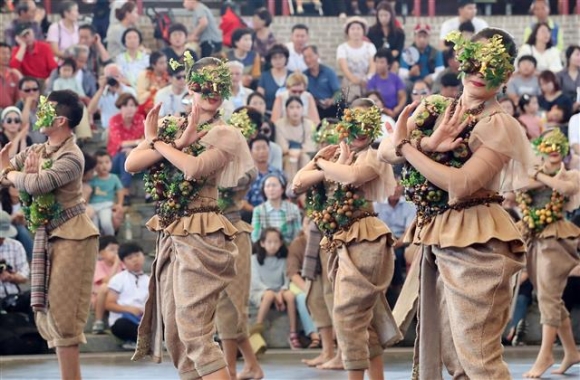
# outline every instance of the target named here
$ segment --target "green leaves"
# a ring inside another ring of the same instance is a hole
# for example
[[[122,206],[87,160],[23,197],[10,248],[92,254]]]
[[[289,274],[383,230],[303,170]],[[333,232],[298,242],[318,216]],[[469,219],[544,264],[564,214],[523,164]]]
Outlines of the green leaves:
[[[41,95],[37,111],[37,120],[33,127],[33,130],[37,131],[43,128],[50,128],[57,116],[55,108],[53,104],[48,101],[47,97]]]

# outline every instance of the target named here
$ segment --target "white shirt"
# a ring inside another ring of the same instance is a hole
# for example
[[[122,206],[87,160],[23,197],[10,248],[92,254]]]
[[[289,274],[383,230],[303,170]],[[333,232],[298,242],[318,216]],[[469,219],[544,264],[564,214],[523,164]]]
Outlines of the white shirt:
[[[149,54],[139,51],[137,54],[135,59],[131,58],[128,52],[124,52],[116,57],[115,61],[118,65],[124,77],[128,79],[130,83],[133,87],[136,87],[138,75],[149,66]]]
[[[345,58],[347,63],[348,68],[353,75],[360,78],[366,78],[369,72],[370,63],[374,58],[377,51],[374,44],[364,41],[361,47],[357,48],[353,48],[346,42],[339,45],[337,49],[337,61],[342,58]]]
[[[450,32],[458,30],[461,23],[458,16],[445,21],[441,26],[440,33],[440,40],[444,40],[445,38]],[[481,19],[474,17],[471,21],[475,29],[475,33],[477,33],[488,26],[487,22]]]
[[[533,45],[524,44],[519,49],[517,61],[519,61],[519,58],[524,55],[533,55],[537,62],[536,70],[539,71],[549,70],[556,73],[562,70],[563,68],[560,52],[557,48],[553,46],[543,52],[539,52]]]
[[[148,297],[149,276],[146,274],[135,275],[134,273],[125,270],[113,276],[109,282],[108,287],[111,290],[115,291],[118,295],[117,304],[123,306],[132,306],[144,309],[145,303]],[[110,312],[109,317],[109,326],[112,326],[116,320],[122,317],[122,313]]]
[[[289,57],[288,61],[287,68],[291,73],[297,71],[301,72],[306,71],[307,67],[304,61],[303,55],[296,52],[293,42],[289,42],[284,45],[288,48],[289,52]]]
[[[568,134],[569,144],[571,145],[576,144],[580,144],[580,114],[578,113],[577,113],[570,118],[568,126]]]
[[[238,108],[246,105],[248,97],[253,93],[252,89],[242,86],[241,85],[237,95],[232,94],[229,99],[224,100],[222,105],[223,117],[224,120],[229,120],[234,111]]]
[[[154,103],[157,104],[161,101],[163,103],[159,114],[161,117],[173,115],[181,113],[185,111],[185,106],[182,102],[183,97],[187,94],[187,87],[179,94],[175,94],[173,90],[172,85],[168,85],[157,92],[154,99]]]
[[[99,100],[98,105],[101,115],[101,122],[103,128],[108,128],[110,118],[114,115],[120,111],[116,106],[115,103],[119,95],[115,92],[111,92],[110,90],[106,89]],[[121,84],[123,92],[131,93],[133,96],[137,96],[135,90],[131,87],[126,86]]]

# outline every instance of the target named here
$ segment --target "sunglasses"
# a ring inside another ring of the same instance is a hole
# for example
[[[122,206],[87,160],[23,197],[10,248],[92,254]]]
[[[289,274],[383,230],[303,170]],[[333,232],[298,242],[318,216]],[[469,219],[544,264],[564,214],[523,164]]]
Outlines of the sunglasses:
[[[21,90],[26,93],[36,92],[39,91],[39,88],[29,88]]]
[[[428,93],[428,91],[427,90],[423,90],[421,91],[412,91],[412,95],[427,95]]]
[[[5,122],[8,124],[13,124],[11,123],[17,124],[21,123],[21,119],[19,118],[13,118],[9,117],[5,119]]]
[[[174,77],[178,80],[186,79],[185,78],[187,77],[184,75],[178,75]]]

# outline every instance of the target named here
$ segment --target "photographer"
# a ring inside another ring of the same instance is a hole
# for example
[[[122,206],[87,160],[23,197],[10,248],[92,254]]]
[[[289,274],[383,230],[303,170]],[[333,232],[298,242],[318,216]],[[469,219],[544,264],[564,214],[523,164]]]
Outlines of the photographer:
[[[4,211],[0,211],[0,308],[8,312],[13,311],[18,311],[27,312],[29,308],[29,302],[23,301],[13,296],[20,295],[20,290],[19,285],[28,282],[29,268],[25,250],[21,243],[13,239],[17,234],[17,230],[11,223],[10,215]]]

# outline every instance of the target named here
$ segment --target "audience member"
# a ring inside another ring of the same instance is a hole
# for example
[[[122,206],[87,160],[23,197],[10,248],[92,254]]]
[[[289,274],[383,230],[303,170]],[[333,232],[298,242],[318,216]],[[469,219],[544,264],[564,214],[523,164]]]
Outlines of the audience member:
[[[51,73],[57,66],[52,50],[49,44],[43,41],[36,40],[30,24],[22,23],[17,26],[15,31],[17,46],[13,48],[12,55],[10,61],[10,67],[17,69],[25,76],[37,78],[43,81],[49,77]]]
[[[169,38],[169,45],[161,51],[164,53],[167,58],[168,63],[174,60],[183,64],[183,57],[186,50],[196,62],[198,59],[197,53],[193,50],[187,47],[186,45],[188,33],[186,26],[180,23],[175,23],[170,26],[168,30]]]
[[[311,94],[306,90],[308,86],[308,78],[303,74],[298,72],[294,72],[286,79],[286,89],[277,95],[273,106],[271,120],[275,122],[286,116],[286,103],[290,97],[299,97],[303,106],[303,115],[316,124],[320,122],[315,100]]]
[[[418,24],[414,29],[414,42],[401,56],[401,67],[399,73],[402,79],[407,80],[407,87],[411,88],[413,83],[420,79],[431,85],[438,73],[444,70],[444,66],[442,53],[429,44],[429,40],[431,32],[430,26],[425,24]]]
[[[284,90],[288,76],[292,73],[286,68],[289,61],[289,52],[287,46],[280,44],[275,44],[268,52],[265,57],[266,64],[271,67],[270,70],[263,72],[258,82],[258,86],[257,91],[264,95],[267,109],[271,111],[273,107],[275,99],[279,92],[279,91]]]
[[[149,54],[141,50],[140,46],[142,42],[142,34],[137,28],[129,28],[124,31],[121,40],[124,47],[125,47],[124,52],[118,55],[115,60],[121,71],[123,77],[127,79],[132,87],[136,88],[139,74],[150,65],[150,58]]]
[[[17,70],[10,67],[11,46],[3,42],[0,42],[0,109],[2,109],[14,105],[18,100],[18,81],[22,78],[22,74]]]
[[[26,284],[28,281],[30,270],[25,250],[21,243],[13,238],[18,234],[16,228],[12,225],[10,215],[6,212],[0,209],[0,301],[4,300],[8,296],[21,294],[20,285]],[[25,309],[16,311],[26,311],[30,305],[24,304]],[[23,305],[18,305],[20,309]]]
[[[222,106],[224,120],[229,120],[234,110],[246,105],[248,97],[253,91],[249,88],[245,87],[242,82],[244,68],[242,63],[238,61],[230,61],[226,63],[232,74],[232,94],[230,98],[223,101]]]
[[[551,44],[556,47],[562,52],[564,49],[563,31],[560,27],[554,20],[549,17],[550,11],[550,5],[548,0],[535,0],[530,7],[534,17],[534,21],[529,26],[524,29],[523,41],[527,41],[533,30],[536,27],[537,23],[546,23],[550,29],[551,33]]]
[[[448,48],[442,52],[445,68],[445,69],[438,74],[435,78],[434,82],[432,86],[433,89],[433,93],[439,93],[441,88],[441,79],[444,75],[449,73],[453,74],[458,77],[459,75],[459,63],[456,57],[456,51],[452,48]],[[460,87],[463,87],[462,83],[460,83]]]
[[[186,74],[184,66],[180,66],[174,70],[169,68],[170,78],[170,84],[156,92],[154,102],[154,104],[163,103],[159,112],[159,116],[163,117],[166,116],[178,116],[185,112],[184,96],[188,94],[188,90],[186,84]]]
[[[154,107],[154,100],[157,92],[168,85],[170,81],[168,70],[168,63],[167,58],[161,51],[153,51],[149,57],[149,66],[138,74],[136,85],[137,98],[140,106],[140,112],[145,115]]]
[[[97,164],[95,170],[96,174],[89,183],[92,189],[92,193],[89,200],[89,204],[93,210],[94,214],[92,218],[93,222],[103,235],[115,235],[115,229],[113,223],[113,214],[122,212],[125,192],[122,184],[117,175],[111,174],[112,164],[112,159],[108,152],[104,150],[98,150],[95,154]]]
[[[59,90],[70,90],[76,93],[81,98],[87,97],[82,86],[77,80],[75,76],[77,69],[75,60],[71,58],[65,58],[59,66],[58,69],[58,75],[52,84],[52,89],[56,91]]]
[[[67,58],[66,51],[69,47],[71,47],[79,43],[79,29],[78,20],[79,16],[78,3],[68,0],[62,2],[59,4],[60,8],[59,13],[61,17],[60,21],[54,23],[49,27],[46,40],[51,45],[54,56],[60,58]]]
[[[16,9],[17,18],[12,21],[9,26],[4,29],[4,42],[10,46],[14,46],[19,43],[16,40],[18,26],[21,24],[28,24],[33,33],[36,40],[44,40],[44,34],[40,25],[36,20],[37,8],[36,4],[34,0],[22,0],[18,2]]]
[[[519,98],[524,94],[539,96],[541,92],[538,78],[536,72],[537,60],[531,55],[522,55],[517,62],[517,71],[512,75],[507,84],[506,93],[508,97],[517,103]]]
[[[445,46],[445,37],[451,32],[459,29],[460,25],[469,20],[473,25],[476,33],[488,26],[487,22],[477,17],[476,18],[477,11],[476,0],[458,0],[458,16],[447,20],[441,25],[440,32],[440,46],[443,50]]]
[[[550,35],[550,28],[547,23],[539,22],[535,26],[525,44],[520,47],[518,53],[518,58],[524,55],[533,55],[537,62],[537,70],[540,72],[546,70],[557,72],[561,71],[563,68],[562,62],[560,56],[561,51],[556,48],[552,43]]]
[[[128,350],[134,350],[136,346],[137,334],[137,329],[144,311],[145,303],[148,297],[149,276],[143,272],[144,263],[145,259],[143,250],[138,244],[131,242],[120,244],[118,255],[124,266],[125,270],[113,276],[108,283],[108,290],[106,300],[106,309],[110,312],[109,317],[109,325],[114,336],[125,342],[122,347]]]
[[[218,27],[212,12],[205,4],[198,0],[183,0],[183,5],[185,9],[192,11],[194,29],[189,36],[189,41],[198,43],[201,50],[201,58],[211,56],[212,54],[220,52],[222,48],[222,34]]]
[[[37,117],[36,113],[40,97],[40,82],[37,78],[29,77],[24,77],[18,82],[19,94],[19,99],[16,105],[22,112],[22,118],[24,122],[28,121],[30,126],[34,125],[37,121]],[[30,129],[28,135],[31,139],[33,144],[46,142],[46,136],[38,131]]]
[[[228,51],[226,56],[229,61],[237,61],[243,64],[243,71],[242,82],[245,87],[256,87],[251,85],[255,81],[257,81],[261,74],[261,59],[259,54],[252,50],[252,35],[253,33],[251,28],[240,28],[233,32],[232,39],[232,49]]]
[[[129,28],[134,28],[139,20],[139,13],[136,4],[132,1],[124,2],[121,7],[114,10],[115,16],[118,21],[111,23],[107,31],[106,42],[107,40],[107,49],[111,57],[118,57],[125,50],[123,38],[125,31]]]
[[[89,52],[87,60],[86,69],[88,70],[97,78],[100,72],[100,68],[112,62],[109,52],[102,42],[101,37],[97,32],[95,28],[91,25],[84,24],[84,25],[79,26],[79,44],[89,48]]]
[[[15,106],[10,106],[3,109],[1,113],[0,146],[4,147],[4,146],[11,142],[13,143],[9,152],[9,157],[11,158],[18,153],[25,150],[28,146],[32,145],[32,141],[28,135],[30,125],[29,120],[23,119],[21,110]]]
[[[404,48],[405,40],[405,32],[394,22],[396,21],[393,6],[387,1],[382,1],[377,5],[376,12],[376,23],[370,27],[366,37],[373,43],[377,51],[382,48],[386,48],[390,50],[392,55],[397,62]],[[398,63],[395,69],[396,71],[398,68]]]
[[[75,79],[83,91],[87,98],[81,99],[87,104],[97,91],[97,80],[93,72],[87,68],[88,58],[89,60],[90,49],[84,45],[79,44],[69,48],[66,55],[73,59],[76,65]],[[51,92],[54,85],[54,81],[59,77],[59,70],[54,70],[48,80],[47,88],[47,92]]]
[[[368,79],[372,77],[375,73],[374,57],[376,53],[376,49],[374,45],[364,40],[367,30],[367,24],[366,20],[360,17],[352,17],[347,20],[344,28],[344,32],[346,36],[346,41],[338,46],[337,51],[337,59],[339,67],[344,76],[342,86],[347,88],[346,102],[352,101],[355,97],[360,96],[365,92]]]
[[[540,73],[539,80],[541,90],[541,94],[538,99],[538,102],[541,109],[547,112],[551,110],[556,105],[561,106],[566,115],[570,115],[572,108],[572,100],[565,95],[561,90],[560,83],[555,74],[549,70],[545,70]]]
[[[381,95],[384,106],[383,111],[392,118],[396,118],[407,103],[407,94],[405,85],[399,76],[390,70],[391,66],[394,62],[394,57],[388,49],[384,48],[380,48],[374,56],[374,60],[376,72],[369,80],[367,84],[367,90],[373,91],[378,91]]]
[[[303,54],[304,60],[308,68],[303,72],[308,80],[308,85],[307,90],[314,97],[316,104],[318,113],[320,118],[332,117],[336,117],[338,112],[338,104],[341,100],[341,90],[339,80],[334,70],[320,62],[320,60],[317,46],[313,45],[307,45],[303,50]]]
[[[570,45],[566,50],[565,54],[566,56],[566,68],[559,72],[557,74],[561,87],[563,93],[571,99],[575,101],[573,107],[573,112],[578,112],[580,109],[580,45]]]
[[[12,237],[19,242],[24,248],[28,262],[32,260],[33,242],[33,238],[27,227],[20,200],[19,191],[13,186],[1,188],[0,192],[1,210],[7,213],[10,217],[11,224],[16,230],[16,234]]]
[[[266,56],[272,47],[277,43],[274,35],[270,28],[269,28],[273,20],[272,14],[265,8],[259,8],[254,14],[252,20],[252,26],[254,30],[254,49],[264,61]]]
[[[286,43],[289,53],[289,57],[287,67],[290,72],[295,72],[297,71],[302,72],[307,69],[303,56],[303,51],[304,47],[308,44],[309,38],[309,29],[306,25],[302,24],[296,24],[292,27],[290,39],[290,42]]]
[[[442,75],[440,83],[441,83],[440,95],[451,98],[455,98],[459,95],[461,86],[461,82],[456,74],[450,73]]]
[[[91,305],[95,313],[95,320],[92,327],[92,334],[103,334],[105,329],[104,316],[105,318],[105,304],[108,291],[108,284],[111,278],[123,270],[123,265],[118,255],[119,244],[116,238],[110,235],[105,235],[99,237],[99,250],[93,278],[93,285],[92,290]]]
[[[537,96],[528,94],[523,94],[519,99],[518,107],[520,112],[518,119],[526,128],[526,133],[530,140],[539,137],[543,130],[542,120],[539,115],[539,106]]]

